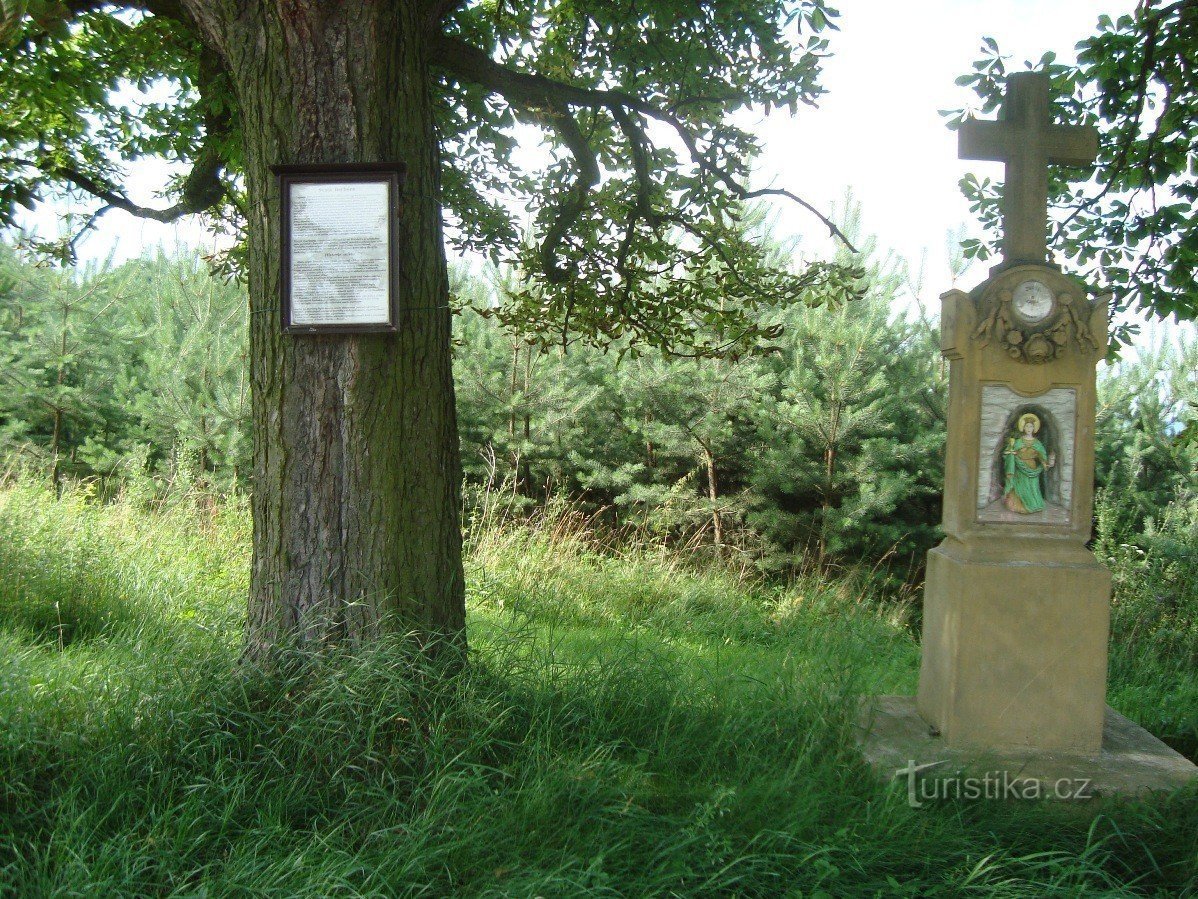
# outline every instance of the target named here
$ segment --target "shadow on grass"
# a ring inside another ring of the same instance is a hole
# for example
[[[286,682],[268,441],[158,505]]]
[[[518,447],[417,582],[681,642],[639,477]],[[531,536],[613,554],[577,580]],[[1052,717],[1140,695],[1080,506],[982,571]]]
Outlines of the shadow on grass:
[[[3,678],[26,687],[3,695],[3,763],[9,772],[0,814],[0,890],[29,896],[67,891],[116,895],[206,891],[282,895],[778,895],[787,891],[836,895],[959,895],[963,891],[1019,896],[1181,890],[1194,882],[1192,839],[1198,816],[1192,796],[1153,806],[1115,808],[1096,822],[1052,806],[952,803],[919,811],[906,806],[904,791],[875,782],[854,750],[849,729],[858,691],[856,658],[805,658],[753,648],[754,656],[697,651],[687,643],[592,628],[562,627],[496,614],[475,617],[472,660],[457,677],[438,677],[400,640],[355,654],[336,652],[272,671],[235,665],[228,653],[121,652],[115,645],[71,668],[68,652],[52,673],[43,653],[7,652]]]
[[[1183,895],[1197,887],[1198,794],[1092,809],[1084,815],[1064,806],[950,802],[912,810],[902,787],[875,781],[854,748],[850,724],[860,693],[903,686],[913,674],[914,648],[900,626],[851,596],[739,593],[719,576],[679,575],[637,562],[574,564],[567,555],[541,562],[542,580],[519,557],[473,581],[470,661],[457,676],[442,677],[398,638],[360,652],[336,651],[267,669],[237,663],[241,627],[199,537],[158,544],[155,520],[140,522],[145,541],[111,548],[98,518],[95,533],[70,528],[79,516],[55,506],[37,527],[0,516],[11,539],[0,581],[18,571],[27,586],[6,594],[5,622],[42,640],[37,646],[0,634],[0,895],[448,895],[739,896]],[[47,651],[45,601],[73,609],[76,636],[61,652]],[[43,611],[32,615],[13,605],[39,596]]]

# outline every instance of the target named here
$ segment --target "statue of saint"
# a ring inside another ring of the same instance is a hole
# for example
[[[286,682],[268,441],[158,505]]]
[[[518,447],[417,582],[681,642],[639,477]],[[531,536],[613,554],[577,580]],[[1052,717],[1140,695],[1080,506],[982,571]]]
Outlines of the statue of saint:
[[[1041,486],[1044,473],[1056,464],[1055,453],[1047,453],[1044,446],[1035,436],[1040,429],[1040,420],[1034,413],[1026,413],[1017,420],[1020,435],[1009,438],[1003,454],[1005,476],[1003,502],[1009,510],[1023,514],[1039,512],[1045,508],[1044,491]]]

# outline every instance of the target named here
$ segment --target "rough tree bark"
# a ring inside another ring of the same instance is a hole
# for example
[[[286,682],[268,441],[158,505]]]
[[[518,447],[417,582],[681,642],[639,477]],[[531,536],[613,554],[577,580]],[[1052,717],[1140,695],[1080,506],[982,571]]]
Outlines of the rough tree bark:
[[[449,309],[438,180],[439,163],[425,52],[429,4],[358,0],[352,3],[315,0],[184,0],[186,11],[221,59],[233,83],[242,119],[248,199],[254,466],[253,518],[254,542],[247,653],[262,657],[280,646],[370,640],[388,631],[412,632],[426,645],[464,645],[464,593],[458,508],[460,472],[451,370]],[[409,173],[397,230],[402,264],[398,335],[294,337],[281,334],[278,310],[280,242],[279,197],[272,164],[403,161]]]

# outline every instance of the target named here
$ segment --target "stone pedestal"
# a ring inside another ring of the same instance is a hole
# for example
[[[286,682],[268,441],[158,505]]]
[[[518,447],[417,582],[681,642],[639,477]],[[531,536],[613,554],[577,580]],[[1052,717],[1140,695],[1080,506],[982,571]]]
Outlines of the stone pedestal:
[[[1110,574],[1091,557],[1075,561],[1033,562],[970,558],[960,543],[947,543],[929,553],[925,596],[923,654],[918,701],[919,714],[950,746],[997,751],[1034,749],[1097,753],[1101,748],[1105,700]]]
[[[1098,753],[1034,750],[987,751],[949,748],[941,737],[931,733],[911,696],[876,696],[863,703],[856,731],[865,759],[881,777],[909,782],[909,777],[942,781],[939,789],[919,790],[917,796],[935,796],[941,799],[1043,799],[1080,802],[1114,797],[1143,798],[1154,793],[1167,793],[1186,788],[1198,781],[1198,767],[1141,727],[1108,707],[1105,711],[1102,746]],[[970,777],[976,786],[972,793],[968,791]]]

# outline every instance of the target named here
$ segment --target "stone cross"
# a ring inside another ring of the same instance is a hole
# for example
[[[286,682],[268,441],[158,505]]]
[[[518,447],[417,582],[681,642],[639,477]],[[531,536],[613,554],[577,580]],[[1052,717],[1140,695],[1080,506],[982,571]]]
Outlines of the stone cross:
[[[960,133],[961,156],[1007,162],[1004,198],[1004,261],[971,291],[951,290],[942,295],[941,350],[950,363],[942,543],[928,552],[923,607],[923,652],[917,697],[878,697],[863,711],[860,734],[867,759],[881,771],[908,775],[908,800],[918,805],[916,772],[946,764],[979,780],[995,775],[1038,786],[1024,797],[1067,798],[1060,785],[1083,783],[1097,795],[1170,790],[1198,780],[1197,766],[1106,706],[1111,575],[1086,544],[1092,536],[1097,366],[1107,347],[1107,297],[1091,298],[1091,288],[1046,260],[1048,164],[1087,164],[1097,154],[1095,129],[1054,125],[1049,118],[1049,79],[1031,72],[1011,76],[998,122],[965,121]]]
[[[1027,263],[1042,264],[1046,261],[1046,225],[1049,164],[1089,165],[1097,156],[1098,130],[1091,126],[1053,125],[1049,112],[1049,78],[1044,73],[1025,71],[1010,75],[998,121],[965,120],[959,131],[959,157],[964,158],[1006,162],[1006,177],[1002,200],[1004,260],[1009,264]]]

